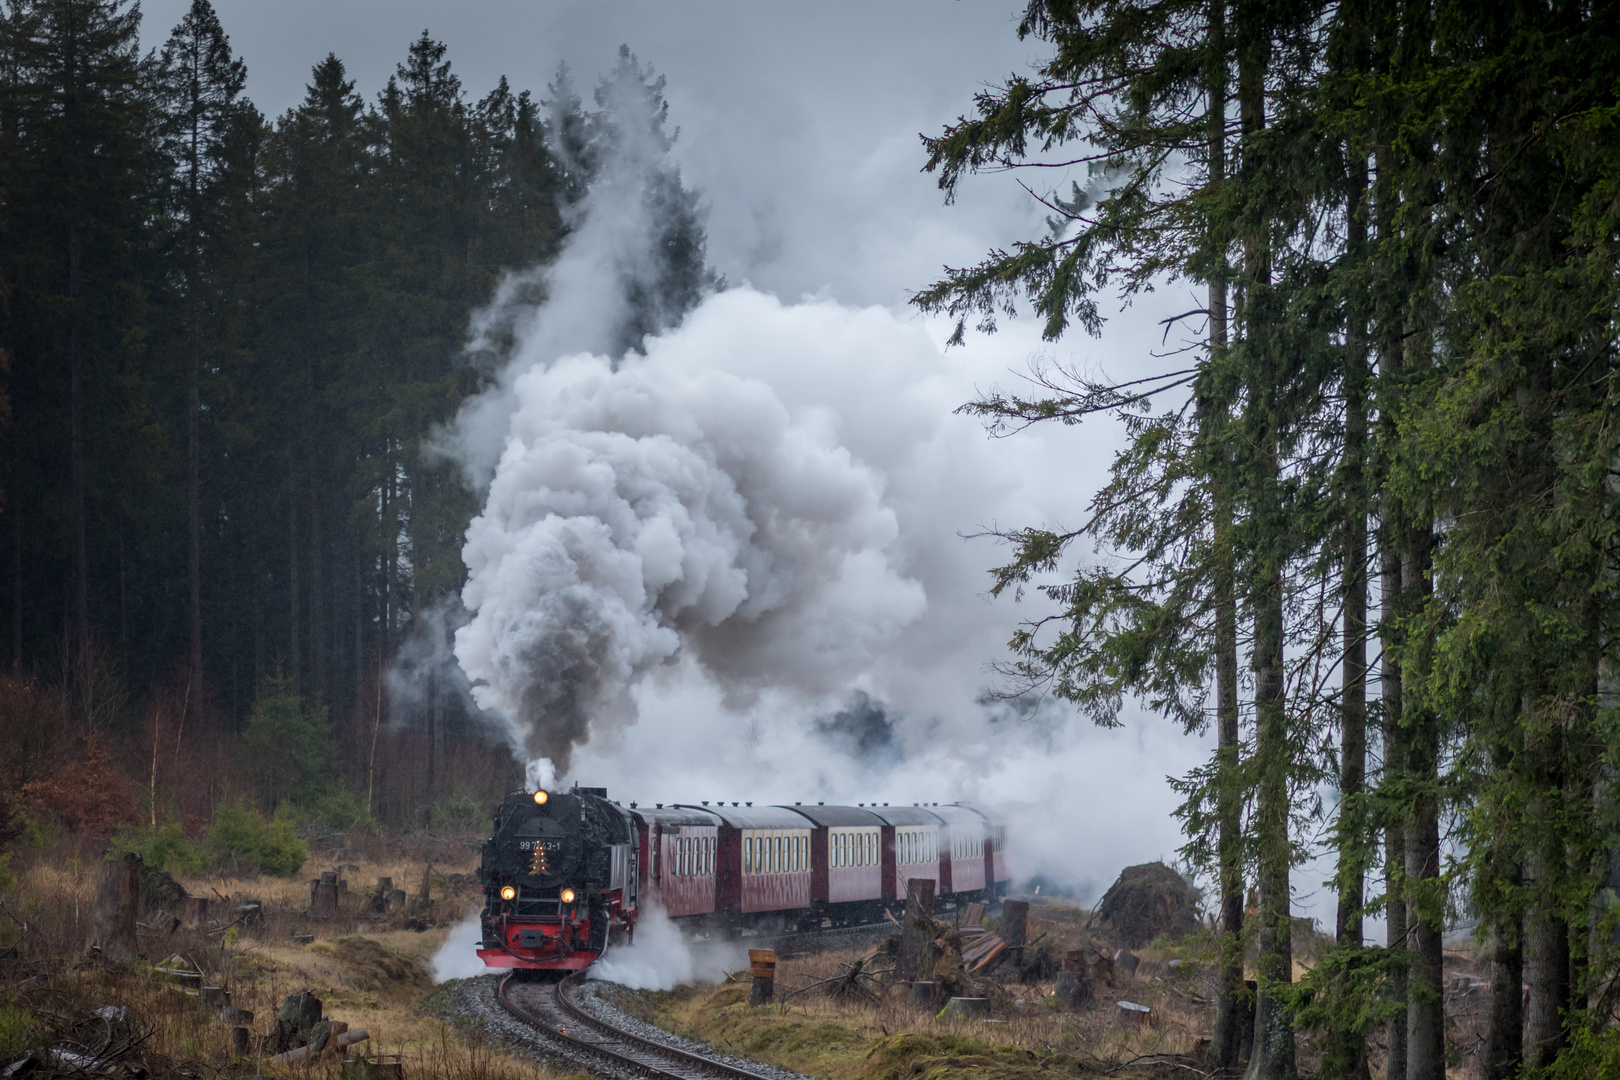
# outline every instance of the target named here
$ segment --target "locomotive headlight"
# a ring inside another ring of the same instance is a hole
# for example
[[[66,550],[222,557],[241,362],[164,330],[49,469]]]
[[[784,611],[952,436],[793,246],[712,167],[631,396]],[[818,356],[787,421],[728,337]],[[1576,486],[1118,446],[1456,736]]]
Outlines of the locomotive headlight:
[[[502,887],[500,891],[500,895],[503,900],[510,901],[516,899],[517,891],[514,886],[508,885]]]
[[[565,904],[570,904],[574,902],[576,898],[576,892],[571,888],[564,888],[560,894],[561,901]]]
[[[549,799],[549,794],[544,789],[535,791],[533,798],[536,805],[545,805]]]

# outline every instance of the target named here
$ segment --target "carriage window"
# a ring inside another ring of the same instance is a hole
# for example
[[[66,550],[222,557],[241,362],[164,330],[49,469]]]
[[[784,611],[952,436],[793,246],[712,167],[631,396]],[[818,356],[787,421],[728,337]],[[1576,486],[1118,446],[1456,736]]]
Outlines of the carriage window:
[[[744,873],[752,873],[753,846],[754,844],[753,838],[746,838],[745,844]]]
[[[781,873],[785,868],[785,862],[783,857],[785,845],[785,838],[780,836],[775,838],[774,849],[775,860],[774,865],[775,872]]]
[[[712,836],[705,839],[706,857],[706,874],[712,876],[714,873],[714,860],[715,840]]]

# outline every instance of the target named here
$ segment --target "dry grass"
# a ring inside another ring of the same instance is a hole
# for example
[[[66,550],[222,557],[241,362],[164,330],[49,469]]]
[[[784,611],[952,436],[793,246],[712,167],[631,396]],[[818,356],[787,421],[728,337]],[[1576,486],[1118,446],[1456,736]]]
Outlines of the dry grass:
[[[450,891],[445,877],[472,870],[477,860],[459,837],[451,843],[317,855],[297,879],[215,877],[182,881],[188,893],[237,903],[250,897],[266,905],[263,924],[164,934],[142,929],[139,942],[146,960],[123,966],[86,965],[82,960],[97,862],[66,851],[18,869],[16,889],[0,898],[0,950],[16,945],[0,968],[0,1064],[39,1046],[71,1042],[94,1047],[107,1035],[108,1022],[90,1018],[93,1010],[109,1005],[129,1007],[128,1027],[136,1034],[151,1033],[130,1056],[145,1060],[156,1076],[218,1072],[246,1074],[274,1071],[258,1059],[232,1063],[231,1030],[151,966],[172,953],[183,953],[204,969],[206,983],[228,989],[232,1004],[255,1014],[250,1028],[256,1040],[269,1029],[285,996],[309,990],[322,999],[327,1015],[371,1034],[367,1054],[401,1054],[410,1080],[549,1080],[557,1075],[419,1011],[419,1003],[431,989],[430,958],[473,901],[467,889]],[[404,915],[379,920],[362,912],[361,899],[383,875],[414,896],[430,864],[436,926],[404,930]],[[317,923],[307,917],[308,878],[340,865],[351,886],[337,919]],[[316,1066],[289,1071],[335,1073],[335,1067]],[[297,945],[293,934],[313,934],[313,944]]]

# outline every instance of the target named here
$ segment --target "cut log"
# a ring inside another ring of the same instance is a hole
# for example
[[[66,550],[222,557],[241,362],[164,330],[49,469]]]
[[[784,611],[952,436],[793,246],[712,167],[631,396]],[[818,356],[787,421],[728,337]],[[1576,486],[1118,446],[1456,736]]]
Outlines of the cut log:
[[[1006,943],[998,938],[994,938],[995,945],[981,958],[968,967],[969,974],[976,973],[987,968],[1003,955],[1008,947]]]
[[[981,926],[985,908],[984,902],[973,902],[968,905],[962,924],[964,928],[976,928]]]
[[[754,974],[750,991],[749,1004],[756,1007],[768,1005],[774,996],[774,976]]]
[[[1116,1019],[1121,1026],[1144,1030],[1154,1027],[1154,1018],[1151,1008],[1145,1005],[1127,1001],[1116,1001]]]
[[[1135,975],[1142,961],[1134,953],[1122,948],[1116,952],[1113,958],[1114,966],[1129,974]]]
[[[102,861],[95,895],[91,907],[90,929],[86,942],[86,951],[97,952],[103,960],[122,963],[134,958],[137,948],[136,932],[140,893],[140,873],[142,861],[139,855],[127,853],[120,858]]]

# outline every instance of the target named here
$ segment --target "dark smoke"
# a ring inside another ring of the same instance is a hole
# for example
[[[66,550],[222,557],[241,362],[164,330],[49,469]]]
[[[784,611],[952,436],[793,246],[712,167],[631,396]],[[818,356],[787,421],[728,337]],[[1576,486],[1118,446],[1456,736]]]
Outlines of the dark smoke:
[[[899,764],[904,756],[894,734],[895,723],[882,703],[874,700],[863,692],[855,691],[845,709],[815,721],[814,728],[818,735],[831,745],[875,771],[887,770]]]

